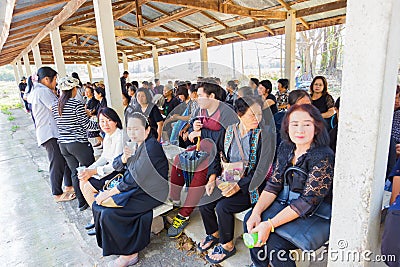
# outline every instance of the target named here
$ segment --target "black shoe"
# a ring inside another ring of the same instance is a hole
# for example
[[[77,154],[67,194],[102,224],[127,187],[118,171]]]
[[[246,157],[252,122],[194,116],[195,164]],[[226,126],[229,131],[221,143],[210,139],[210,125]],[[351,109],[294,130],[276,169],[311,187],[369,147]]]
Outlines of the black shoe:
[[[90,222],[91,223],[88,223],[85,227],[86,230],[89,230],[95,227],[95,224]]]
[[[83,211],[87,209],[88,207],[89,209],[89,205],[87,203],[82,206],[78,207],[79,211]]]
[[[90,237],[91,236],[96,235],[96,230],[94,229],[89,230],[87,233]]]

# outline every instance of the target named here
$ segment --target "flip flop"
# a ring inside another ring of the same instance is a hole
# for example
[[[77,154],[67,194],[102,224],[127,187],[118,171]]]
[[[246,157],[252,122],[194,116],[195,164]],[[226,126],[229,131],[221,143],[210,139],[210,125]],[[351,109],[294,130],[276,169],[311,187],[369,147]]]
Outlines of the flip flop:
[[[63,193],[57,200],[56,198],[56,202],[65,202],[70,201],[76,198],[75,192],[63,192]]]
[[[118,258],[114,261],[108,263],[108,267],[121,267],[121,266],[125,267],[134,265],[138,263],[139,261],[139,256],[136,256],[136,257],[128,261],[125,261],[120,258],[120,257]]]
[[[203,244],[199,243],[197,247],[200,252],[204,252],[208,250],[212,247],[218,243],[219,239],[215,237],[212,235],[207,235]],[[202,248],[202,246],[208,243],[211,242],[206,248]]]
[[[210,263],[214,264],[218,264],[230,257],[234,255],[236,253],[236,249],[235,247],[230,251],[225,250],[222,246],[223,245],[219,245],[215,247],[211,255],[218,255],[222,254],[226,255],[221,259],[219,260],[215,260],[211,258],[207,255],[206,258]]]

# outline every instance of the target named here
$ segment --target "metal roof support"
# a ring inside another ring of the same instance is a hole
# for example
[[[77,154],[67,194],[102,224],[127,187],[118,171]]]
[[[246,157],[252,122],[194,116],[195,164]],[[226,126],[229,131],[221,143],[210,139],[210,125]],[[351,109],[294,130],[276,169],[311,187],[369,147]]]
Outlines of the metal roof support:
[[[155,45],[153,45],[152,48],[153,65],[154,71],[154,78],[160,79],[158,78],[160,78],[159,71],[160,73],[159,64],[158,55],[158,51]]]
[[[124,71],[128,71],[128,62],[127,57],[125,52],[122,52],[123,66]]]
[[[17,59],[17,66],[20,79],[21,78],[24,76],[23,67],[22,69],[21,59]]]
[[[203,77],[207,77],[208,75],[208,63],[207,44],[207,39],[205,34],[201,32],[200,37],[200,52],[201,70],[201,76]]]
[[[39,45],[36,45],[32,47],[32,49],[35,65],[37,70],[42,66],[42,62],[40,52]]]
[[[11,63],[10,65],[13,67],[14,75],[17,86],[19,85],[20,77],[19,79],[18,71],[16,63]]]
[[[121,91],[120,76],[118,62],[116,42],[115,35],[114,22],[111,1],[97,0],[93,0],[99,47],[104,78],[104,82],[106,89],[107,101],[114,110],[118,113],[120,117],[123,117],[123,108],[121,96]]]
[[[23,55],[24,66],[26,71],[27,77],[31,76],[32,74],[30,66],[30,63],[28,53],[27,53]]]
[[[89,79],[91,83],[93,82],[93,78],[91,66],[89,62],[86,62],[87,68]]]
[[[400,1],[396,0],[379,1],[371,0],[362,1],[361,7],[359,0],[347,0],[346,31],[344,51],[343,77],[340,104],[340,117],[338,131],[336,158],[333,183],[333,206],[330,232],[329,251],[340,252],[341,256],[354,252],[358,252],[354,258],[361,259],[361,263],[351,260],[347,257],[329,258],[328,267],[351,266],[377,266],[374,255],[380,255],[380,224],[383,193],[392,123],[393,110],[400,52],[398,45],[400,41]],[[362,93],[354,88],[354,81],[363,81]]]
[[[287,18],[285,22],[285,78],[289,79],[289,89],[294,91],[295,87],[295,60],[296,38],[296,20],[295,11],[291,10],[287,12]]]
[[[64,60],[63,49],[62,47],[60,34],[59,27],[56,27],[55,29],[50,32],[50,37],[52,46],[52,50],[55,63],[56,69],[58,73],[59,77],[65,77],[66,75],[66,69]]]

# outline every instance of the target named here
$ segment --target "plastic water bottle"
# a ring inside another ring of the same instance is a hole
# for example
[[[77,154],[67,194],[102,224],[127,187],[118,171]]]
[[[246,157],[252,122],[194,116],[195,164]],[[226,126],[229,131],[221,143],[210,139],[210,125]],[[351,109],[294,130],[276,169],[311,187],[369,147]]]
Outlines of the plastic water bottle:
[[[243,239],[246,246],[247,247],[251,249],[252,248],[254,248],[254,246],[258,241],[258,233],[254,233],[252,234],[248,233],[244,233],[243,235]]]

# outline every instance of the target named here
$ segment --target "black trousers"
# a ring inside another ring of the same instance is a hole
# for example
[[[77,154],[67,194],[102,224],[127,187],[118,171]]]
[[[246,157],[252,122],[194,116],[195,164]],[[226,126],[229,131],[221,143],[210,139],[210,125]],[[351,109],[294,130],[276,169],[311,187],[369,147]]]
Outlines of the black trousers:
[[[41,145],[45,147],[50,164],[49,169],[51,189],[53,195],[60,195],[63,193],[62,186],[62,182],[64,178],[64,186],[72,186],[71,176],[71,172],[61,152],[56,138],[52,138]]]
[[[85,166],[87,167],[92,164],[95,160],[94,161],[93,149],[90,143],[72,142],[74,143],[59,143],[61,152],[65,159],[71,171],[72,184],[73,184],[77,199],[78,199],[79,207],[83,206],[87,203],[80,189],[78,176],[76,168],[80,166]]]
[[[298,248],[290,242],[285,239],[274,233],[270,233],[270,235],[265,245],[261,247],[257,248],[250,249],[250,254],[253,264],[257,267],[265,267],[269,266],[270,261],[274,267],[296,267],[294,260],[289,256],[290,250],[294,250]],[[251,209],[246,215],[243,222],[244,228],[244,232],[248,233],[246,223],[251,215],[252,211]],[[261,216],[261,221],[267,221],[268,219],[263,213]]]
[[[206,204],[205,205],[207,197],[203,199],[199,208],[207,235],[214,234],[217,230],[219,233],[219,240],[221,244],[227,243],[233,240],[234,234],[234,213],[241,212],[251,207],[250,198],[249,193],[244,193],[240,190],[239,192],[232,196],[227,198],[223,197]],[[215,188],[214,192],[217,191],[220,195],[220,190],[217,188]]]

